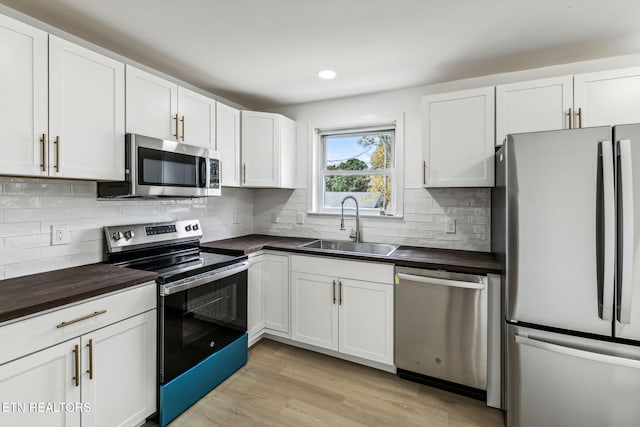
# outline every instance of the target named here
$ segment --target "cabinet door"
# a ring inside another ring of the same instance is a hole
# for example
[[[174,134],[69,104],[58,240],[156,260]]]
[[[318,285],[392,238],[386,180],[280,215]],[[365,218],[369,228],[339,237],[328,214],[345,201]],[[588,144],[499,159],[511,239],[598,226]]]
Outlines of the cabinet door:
[[[241,151],[242,155],[242,185],[252,187],[279,187],[279,151],[280,129],[279,116],[275,114],[249,111],[242,111]]]
[[[124,180],[124,64],[51,35],[49,39],[49,99],[50,159],[51,176],[70,178],[105,180]]]
[[[176,123],[175,119],[177,112],[177,97],[178,85],[151,74],[127,65],[126,70],[126,132],[135,133],[167,140],[176,140]]]
[[[491,87],[422,97],[423,133],[423,181],[426,187],[492,187],[494,182],[494,88]]]
[[[339,278],[339,319],[340,323],[339,340],[339,352],[387,364],[393,364],[393,285]]]
[[[24,405],[9,407],[7,411],[3,410],[0,414],[0,424],[7,426],[51,427],[55,426],[64,427],[80,426],[80,418],[81,408],[76,408],[72,411],[65,411],[64,407],[54,410],[53,406],[47,410],[46,404],[55,405],[67,403],[75,405],[81,403],[80,386],[75,383],[76,358],[74,352],[75,348],[80,353],[80,339],[75,339],[48,348],[0,366],[0,401],[4,405],[13,403]],[[41,407],[31,407],[35,405],[45,405]]]
[[[48,121],[47,54],[47,33],[4,16],[0,16],[0,46],[2,46],[2,60],[0,64],[0,119],[4,135],[0,140],[0,175],[47,175],[47,155],[46,140],[48,129]],[[44,145],[42,139],[44,133],[45,137]]]
[[[574,78],[574,105],[577,112],[581,107],[582,121],[582,127],[587,127],[634,123],[640,122],[640,67],[609,71],[577,75]]]
[[[265,328],[288,334],[289,330],[289,256],[270,254],[265,254],[263,257],[263,281],[264,297],[265,319]]]
[[[156,410],[156,332],[157,310],[152,310],[100,329],[82,337],[83,353],[82,402],[91,402],[91,411],[82,414],[82,426],[103,426],[107,427],[139,425]]]
[[[263,256],[259,255],[249,259],[250,265],[248,272],[248,312],[247,314],[249,341],[261,335],[265,326],[264,307],[263,278]]]
[[[540,131],[564,129],[569,128],[569,114],[573,104],[573,76],[560,77],[516,83],[496,86],[496,145],[502,145],[507,134]]]
[[[215,116],[216,102],[212,99],[182,87],[178,87],[179,130],[179,141],[189,144],[209,148],[215,148]]]
[[[239,187],[240,183],[240,111],[236,109],[217,102],[216,111],[216,148],[220,155],[221,167],[222,186]]]
[[[329,276],[292,272],[291,311],[291,336],[293,340],[332,350],[338,350],[338,322],[337,279]]]

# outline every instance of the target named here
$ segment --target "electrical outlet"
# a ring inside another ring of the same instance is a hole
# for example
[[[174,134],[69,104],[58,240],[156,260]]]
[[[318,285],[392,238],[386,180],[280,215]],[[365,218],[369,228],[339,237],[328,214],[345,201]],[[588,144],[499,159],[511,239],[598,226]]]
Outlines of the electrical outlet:
[[[301,225],[304,224],[304,219],[305,217],[304,212],[298,212],[296,216],[296,220],[297,224]]]
[[[240,222],[240,213],[238,212],[233,212],[233,224],[239,224]]]
[[[67,225],[52,225],[52,245],[63,245],[69,243],[68,238],[69,238],[68,227]]]
[[[272,223],[277,223],[279,222],[279,218],[278,213],[274,211],[273,213],[272,211]]]
[[[445,224],[445,232],[451,234],[455,234],[456,232],[456,220],[454,219],[446,219]]]

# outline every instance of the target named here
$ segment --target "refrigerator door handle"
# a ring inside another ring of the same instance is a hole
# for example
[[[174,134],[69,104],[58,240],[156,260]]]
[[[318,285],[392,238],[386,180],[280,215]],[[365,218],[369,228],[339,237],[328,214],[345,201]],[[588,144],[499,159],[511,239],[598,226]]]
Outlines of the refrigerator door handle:
[[[619,292],[617,316],[617,320],[621,323],[626,324],[630,324],[631,317],[632,287],[634,255],[634,244],[633,240],[634,232],[634,202],[631,149],[630,140],[619,140],[618,145],[620,160],[620,187],[622,198],[621,204],[622,216],[622,228],[620,237],[622,241],[621,274],[621,279],[619,285]]]
[[[614,299],[615,261],[615,237],[616,233],[615,216],[615,198],[613,145],[611,141],[601,141],[602,165],[603,205],[603,232],[604,236],[603,282],[599,289],[600,293],[599,297],[599,301],[602,305],[602,312],[600,313],[600,318],[606,321],[613,321]]]
[[[622,366],[640,370],[640,360],[632,359],[584,350],[579,349],[556,344],[536,339],[523,335],[515,334],[515,342],[521,345],[525,345],[543,350],[557,353],[579,358],[618,366]]]

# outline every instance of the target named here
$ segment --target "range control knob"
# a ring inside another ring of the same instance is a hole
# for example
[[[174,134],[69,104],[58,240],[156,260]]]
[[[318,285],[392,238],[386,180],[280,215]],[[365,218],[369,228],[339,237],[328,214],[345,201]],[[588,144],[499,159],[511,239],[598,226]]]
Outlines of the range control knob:
[[[124,233],[124,237],[128,240],[129,240],[135,236],[134,232],[131,230],[129,230]]]
[[[112,239],[116,241],[120,240],[123,236],[122,232],[118,231],[112,234]]]
[[[193,231],[197,231],[199,228],[198,224],[193,224],[192,229]]]
[[[187,225],[185,228],[185,231],[189,232],[189,230],[190,232],[192,228],[191,225]]]

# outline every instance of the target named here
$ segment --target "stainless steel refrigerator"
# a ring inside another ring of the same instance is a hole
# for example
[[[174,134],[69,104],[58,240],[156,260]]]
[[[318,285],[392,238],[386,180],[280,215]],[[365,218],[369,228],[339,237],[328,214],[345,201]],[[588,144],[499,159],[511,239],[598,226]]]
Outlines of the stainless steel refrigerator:
[[[507,391],[506,395],[507,427],[574,426],[613,427],[640,426],[640,125],[614,126],[510,135],[505,144],[496,154],[496,185],[492,197],[492,245],[504,268],[504,293]]]

